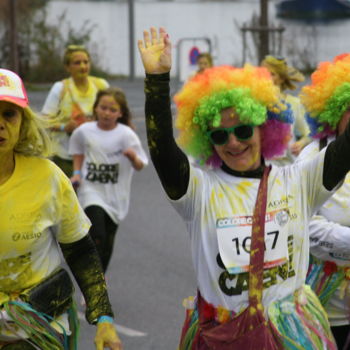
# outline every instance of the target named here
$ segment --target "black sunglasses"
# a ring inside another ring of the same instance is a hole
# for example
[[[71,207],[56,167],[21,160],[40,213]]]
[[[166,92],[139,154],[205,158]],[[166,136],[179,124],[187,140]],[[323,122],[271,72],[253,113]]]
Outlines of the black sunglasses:
[[[253,135],[254,131],[254,125],[247,125],[241,124],[228,128],[220,128],[209,130],[206,133],[210,140],[212,144],[217,145],[223,145],[227,143],[229,138],[229,133],[233,133],[238,140],[243,141],[250,139]]]

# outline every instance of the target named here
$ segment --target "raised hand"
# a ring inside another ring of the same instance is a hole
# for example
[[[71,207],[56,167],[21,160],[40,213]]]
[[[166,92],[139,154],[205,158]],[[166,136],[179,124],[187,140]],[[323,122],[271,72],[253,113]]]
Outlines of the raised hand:
[[[150,27],[150,34],[147,30],[143,32],[144,40],[138,40],[138,46],[145,71],[150,74],[160,74],[169,72],[171,68],[171,63],[172,59],[171,54],[171,43],[169,39],[165,29],[161,26],[158,34],[155,27]]]

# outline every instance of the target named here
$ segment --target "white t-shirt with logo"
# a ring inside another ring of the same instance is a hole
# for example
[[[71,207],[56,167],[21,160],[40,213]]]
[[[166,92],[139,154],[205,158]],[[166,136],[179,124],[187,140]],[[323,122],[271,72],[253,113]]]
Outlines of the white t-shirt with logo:
[[[198,167],[190,166],[190,180],[186,194],[178,200],[171,200],[172,204],[185,221],[190,235],[193,261],[199,290],[206,301],[214,305],[238,312],[248,306],[248,272],[251,231],[251,223],[260,179],[236,177],[229,174],[220,169],[204,170]],[[309,251],[308,220],[332,193],[326,190],[322,183],[322,175],[324,159],[324,151],[310,161],[283,167],[272,167],[268,181],[268,190],[265,232],[265,256],[263,303],[265,309],[271,302],[279,300],[292,293],[304,284],[309,262]]]
[[[325,261],[333,261],[339,266],[350,267],[350,173],[348,173],[342,185],[331,198],[327,200],[312,219],[310,223],[310,250],[313,256]],[[348,282],[346,288],[342,292],[339,287],[325,307],[328,314],[331,325],[336,326],[349,324],[350,308],[350,287]],[[315,140],[302,151],[297,160],[300,161],[314,157],[319,151],[319,141]],[[330,138],[329,142],[335,139]]]
[[[108,214],[115,223],[117,223],[124,219],[128,212],[130,195],[130,188],[132,177],[134,170],[131,163],[127,157],[123,155],[123,151],[129,148],[133,149],[144,165],[148,165],[148,159],[142,147],[140,140],[134,131],[129,127],[123,124],[118,123],[116,128],[107,131],[99,128],[96,121],[86,123],[75,129],[70,139],[69,152],[72,155],[84,154],[84,159],[82,167],[82,181],[78,190],[78,197],[80,202],[84,209],[89,206],[94,205],[101,206]]]

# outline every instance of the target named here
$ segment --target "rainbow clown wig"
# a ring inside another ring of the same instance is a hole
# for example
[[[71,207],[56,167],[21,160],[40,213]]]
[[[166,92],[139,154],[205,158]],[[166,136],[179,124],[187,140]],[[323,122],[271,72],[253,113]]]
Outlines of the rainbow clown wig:
[[[336,128],[344,113],[350,107],[350,54],[342,54],[334,58],[332,62],[324,62],[320,63],[316,71],[311,76],[311,84],[302,88],[300,96],[301,100],[305,107],[307,113],[306,117],[310,127],[312,137],[316,138],[320,138],[331,135],[336,133]]]
[[[267,159],[283,154],[291,135],[291,129],[290,125],[293,121],[292,113],[289,107],[279,100],[278,90],[274,85],[266,68],[256,67],[246,64],[242,69],[229,66],[220,66],[207,69],[201,74],[195,76],[185,84],[181,91],[174,98],[178,112],[176,125],[179,130],[178,144],[189,154],[202,164],[206,163],[216,167],[221,166],[221,160],[215,151],[206,133],[209,128],[221,126],[221,110],[232,107],[239,116],[241,122],[261,127],[262,153],[263,157]]]

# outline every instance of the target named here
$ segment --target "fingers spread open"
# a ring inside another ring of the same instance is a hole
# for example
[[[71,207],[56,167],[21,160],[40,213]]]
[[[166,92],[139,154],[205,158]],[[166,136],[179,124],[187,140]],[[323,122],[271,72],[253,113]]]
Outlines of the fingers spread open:
[[[156,28],[155,27],[151,27],[150,29],[151,33],[152,43],[153,45],[157,45],[159,42]]]
[[[161,38],[163,38],[167,36],[167,33],[164,27],[160,27],[159,30],[159,34]]]
[[[150,47],[151,46],[151,42],[149,32],[145,30],[143,32],[144,40],[144,44],[146,48]]]
[[[142,40],[138,40],[137,44],[138,43],[139,52],[140,50],[141,52],[144,48],[144,44]]]

